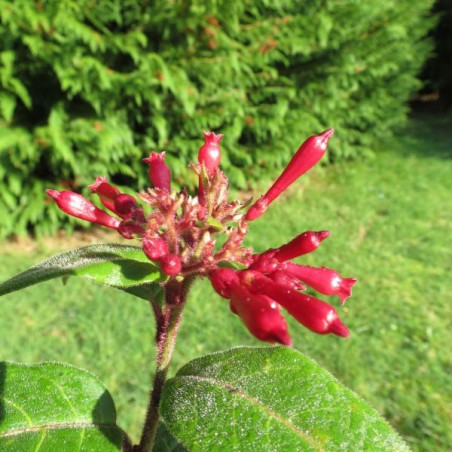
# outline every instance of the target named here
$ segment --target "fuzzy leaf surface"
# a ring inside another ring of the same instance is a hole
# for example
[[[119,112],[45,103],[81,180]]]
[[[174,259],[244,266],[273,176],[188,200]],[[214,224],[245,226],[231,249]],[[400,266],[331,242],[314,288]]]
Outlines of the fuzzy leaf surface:
[[[146,300],[153,296],[158,296],[160,289],[158,283],[166,278],[160,271],[159,267],[148,259],[139,247],[116,244],[96,244],[61,253],[42,262],[0,284],[0,296],[13,292],[44,281],[60,277],[79,276],[125,291]]]
[[[95,450],[108,452],[121,450],[123,433],[116,425],[116,410],[111,396],[98,379],[86,371],[60,363],[47,363],[35,365],[29,365],[1,362],[0,367],[0,450],[5,452],[22,451],[53,451],[62,450],[66,451]]]
[[[163,393],[161,411],[165,422],[171,433],[191,450],[260,451],[277,450],[327,451],[352,450],[374,450],[395,451],[408,450],[406,444],[381,417],[378,413],[316,363],[295,350],[281,347],[237,348],[195,359],[180,369],[174,378],[167,381]]]
[[[186,448],[180,443],[174,437],[163,422],[160,421],[158,427],[155,440],[153,447],[153,452],[188,452]]]

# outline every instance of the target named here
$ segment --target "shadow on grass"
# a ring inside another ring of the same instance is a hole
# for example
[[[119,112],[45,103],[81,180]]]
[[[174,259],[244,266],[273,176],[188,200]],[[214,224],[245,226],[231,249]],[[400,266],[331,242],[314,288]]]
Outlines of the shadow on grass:
[[[404,154],[410,154],[415,153],[423,157],[431,157],[447,159],[452,159],[452,114],[418,114],[414,115],[408,124],[404,129],[398,141],[397,151]],[[434,141],[431,140],[434,136]]]

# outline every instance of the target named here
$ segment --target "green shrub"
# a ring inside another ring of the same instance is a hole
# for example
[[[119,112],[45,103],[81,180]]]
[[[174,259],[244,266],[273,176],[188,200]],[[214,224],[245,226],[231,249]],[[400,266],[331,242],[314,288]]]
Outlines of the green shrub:
[[[13,0],[0,2],[0,235],[23,234],[33,226],[38,234],[51,233],[62,224],[59,214],[43,195],[45,187],[80,189],[93,181],[96,175],[108,176],[119,186],[134,177],[141,188],[146,185],[146,171],[139,158],[151,150],[166,150],[176,181],[186,177],[186,162],[194,157],[201,142],[201,131],[210,129],[224,133],[225,165],[235,185],[241,187],[282,165],[305,137],[334,125],[338,130],[329,155],[331,159],[361,155],[405,119],[405,102],[418,85],[415,77],[431,46],[423,37],[433,23],[428,13],[433,0],[334,1],[196,0],[138,2],[134,0]]]
[[[423,90],[425,94],[436,92],[439,97],[439,104],[442,110],[446,111],[452,108],[452,27],[452,2],[449,0],[437,0],[434,7],[434,11],[439,15],[439,22],[435,28],[430,32],[435,44],[435,48],[432,57],[427,61],[422,73],[422,79],[426,80],[426,85]]]

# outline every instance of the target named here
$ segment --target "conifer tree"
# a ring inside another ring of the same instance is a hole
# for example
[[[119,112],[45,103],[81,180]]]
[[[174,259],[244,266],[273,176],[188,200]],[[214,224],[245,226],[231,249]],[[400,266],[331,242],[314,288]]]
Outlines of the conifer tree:
[[[145,173],[136,161],[151,150],[165,150],[176,179],[184,175],[186,164],[196,154],[201,130],[224,133],[223,146],[228,157],[222,163],[236,186],[241,186],[284,164],[305,135],[334,126],[338,130],[331,151],[332,159],[347,158],[365,153],[404,120],[407,110],[406,101],[419,86],[416,75],[431,47],[424,37],[433,23],[429,13],[433,0],[336,1],[196,0],[139,2],[132,0],[8,0],[0,3],[0,235],[26,232],[32,225],[39,234],[52,232],[62,224],[55,211],[48,206],[43,190],[49,186],[74,189],[89,185],[99,173],[120,185],[135,177],[144,185]],[[46,221],[37,223],[43,212]]]

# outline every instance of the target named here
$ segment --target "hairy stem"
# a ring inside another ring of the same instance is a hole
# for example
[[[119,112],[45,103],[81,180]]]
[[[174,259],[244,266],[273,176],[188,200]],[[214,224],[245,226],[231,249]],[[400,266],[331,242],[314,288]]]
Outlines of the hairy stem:
[[[156,370],[150,395],[150,399],[145,421],[139,445],[134,450],[138,452],[148,452],[152,450],[157,430],[159,419],[159,410],[161,395],[166,379],[169,366],[174,348],[183,311],[190,287],[195,277],[189,277],[179,283],[177,292],[172,286],[170,301],[167,296],[157,340],[157,347]]]

